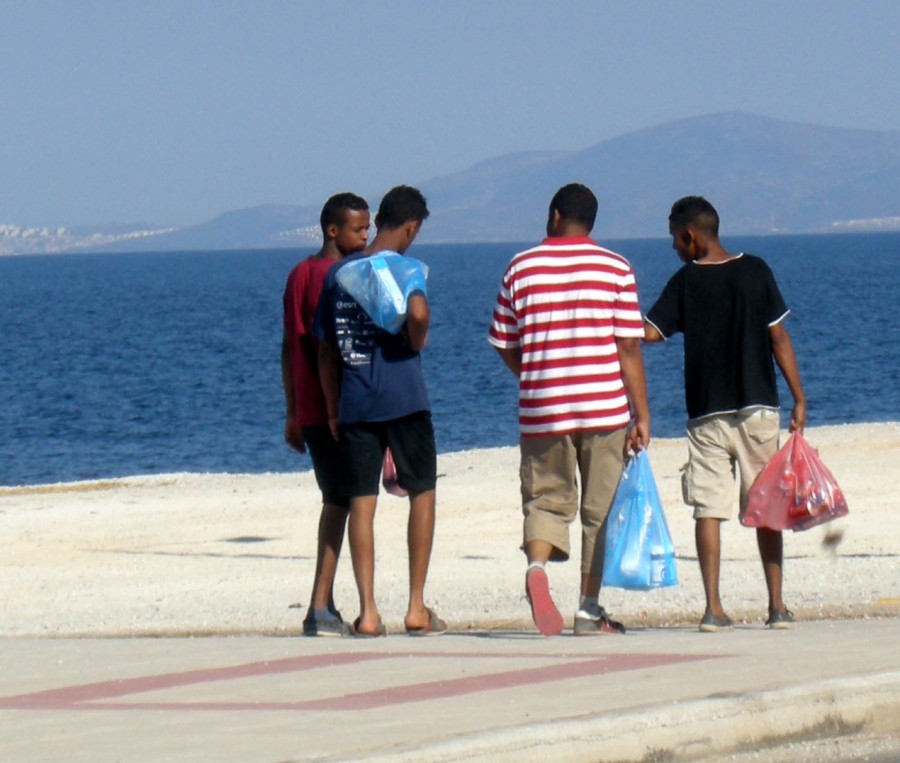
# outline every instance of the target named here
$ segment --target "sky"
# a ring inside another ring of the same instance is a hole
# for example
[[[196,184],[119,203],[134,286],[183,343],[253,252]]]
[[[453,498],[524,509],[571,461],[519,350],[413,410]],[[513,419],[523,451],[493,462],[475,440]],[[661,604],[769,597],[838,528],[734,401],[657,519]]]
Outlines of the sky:
[[[308,0],[0,0],[0,224],[51,227],[143,222],[155,225],[198,224],[226,211],[265,204],[321,204],[330,194],[351,189],[376,204],[382,192],[399,183],[415,184],[468,168],[481,161],[519,151],[582,149],[629,132],[688,117],[738,110],[791,121],[883,131],[900,131],[900,3],[895,0],[697,1],[380,0],[376,2]]]

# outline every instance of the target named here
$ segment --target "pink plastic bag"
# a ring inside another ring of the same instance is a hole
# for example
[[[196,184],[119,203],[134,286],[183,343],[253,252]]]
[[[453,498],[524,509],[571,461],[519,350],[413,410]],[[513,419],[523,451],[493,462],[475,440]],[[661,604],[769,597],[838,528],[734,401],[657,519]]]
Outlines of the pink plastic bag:
[[[398,485],[396,468],[390,448],[386,448],[383,462],[382,485],[387,492],[398,497],[408,497],[408,492]]]
[[[802,531],[848,514],[848,507],[843,494],[834,477],[821,461],[817,453],[798,432],[794,432],[758,476],[749,491],[747,509],[741,521],[743,525],[750,527],[765,527],[776,530]]]

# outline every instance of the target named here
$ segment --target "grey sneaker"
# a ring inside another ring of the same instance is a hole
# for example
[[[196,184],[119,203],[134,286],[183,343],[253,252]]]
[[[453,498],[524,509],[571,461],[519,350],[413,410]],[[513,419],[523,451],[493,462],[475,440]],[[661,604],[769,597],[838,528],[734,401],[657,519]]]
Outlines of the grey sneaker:
[[[626,629],[623,624],[610,618],[601,606],[599,615],[593,616],[580,609],[575,615],[573,632],[575,636],[604,635],[617,635],[626,633]]]
[[[733,630],[733,623],[727,615],[720,617],[715,616],[711,613],[707,611],[704,615],[699,625],[699,632],[713,633]]]
[[[340,637],[352,635],[349,625],[343,622],[339,614],[329,617],[321,617],[317,618],[314,612],[311,610],[303,622],[303,635],[313,637],[321,636],[326,637]]]
[[[794,627],[796,623],[793,613],[789,610],[785,609],[780,611],[774,610],[770,610],[768,619],[766,622],[766,628],[771,629],[789,629]]]

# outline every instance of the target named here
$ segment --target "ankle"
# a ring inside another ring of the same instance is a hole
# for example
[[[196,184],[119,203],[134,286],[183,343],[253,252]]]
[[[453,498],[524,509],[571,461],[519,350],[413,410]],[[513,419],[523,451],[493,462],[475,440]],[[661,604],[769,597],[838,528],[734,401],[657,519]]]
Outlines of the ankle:
[[[579,612],[586,614],[592,617],[599,617],[602,611],[602,608],[599,604],[599,596],[581,596],[579,603]]]

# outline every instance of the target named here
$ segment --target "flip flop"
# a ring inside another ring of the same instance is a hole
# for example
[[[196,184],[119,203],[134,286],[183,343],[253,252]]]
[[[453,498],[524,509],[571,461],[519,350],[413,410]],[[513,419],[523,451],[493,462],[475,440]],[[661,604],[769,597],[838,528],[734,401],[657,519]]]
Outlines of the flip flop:
[[[540,633],[545,636],[551,636],[560,634],[564,626],[564,621],[552,599],[549,588],[549,583],[545,570],[538,568],[533,568],[526,573],[526,590],[528,600],[531,606],[533,619]]]
[[[377,629],[373,632],[367,632],[360,630],[360,619],[358,616],[353,622],[351,629],[351,636],[359,638],[374,638],[386,636],[386,629],[380,618],[379,619]]]
[[[447,624],[430,608],[425,608],[430,620],[426,626],[411,627],[407,625],[406,631],[409,636],[419,637],[440,635],[446,632],[448,628]]]

